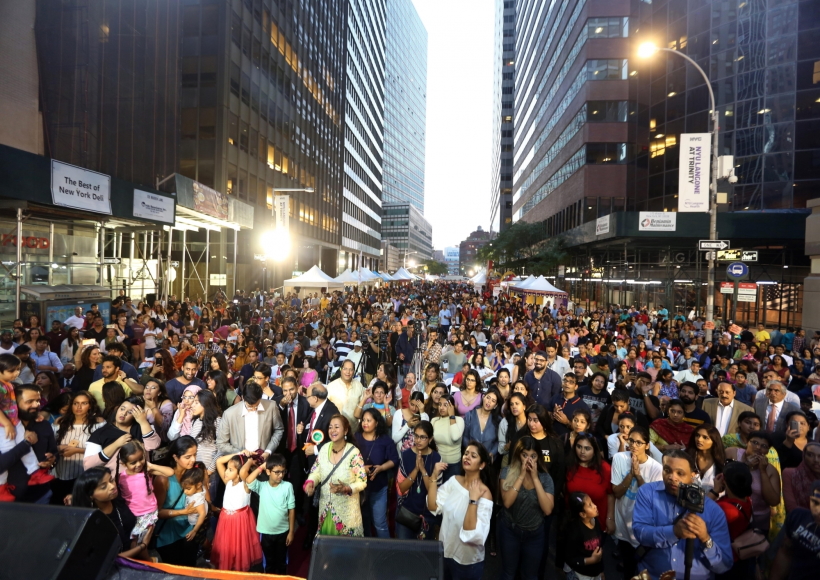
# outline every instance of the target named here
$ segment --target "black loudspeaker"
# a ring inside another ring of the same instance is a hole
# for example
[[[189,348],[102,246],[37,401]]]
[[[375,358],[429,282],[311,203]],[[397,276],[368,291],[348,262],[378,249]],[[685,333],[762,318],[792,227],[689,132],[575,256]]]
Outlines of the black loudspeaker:
[[[444,580],[443,546],[441,542],[410,540],[324,536],[318,535],[314,541],[310,566],[308,580],[346,580],[353,578],[360,580]]]
[[[116,528],[106,515],[96,509],[0,502],[0,580],[101,580],[107,577],[110,568],[121,548],[121,541]]]
[[[145,299],[145,303],[149,305],[149,306],[153,306],[154,303],[157,299],[157,293],[147,293]]]

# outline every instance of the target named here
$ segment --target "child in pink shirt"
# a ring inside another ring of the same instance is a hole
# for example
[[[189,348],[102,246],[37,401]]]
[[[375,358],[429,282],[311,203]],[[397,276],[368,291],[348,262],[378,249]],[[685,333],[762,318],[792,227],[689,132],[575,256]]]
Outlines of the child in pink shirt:
[[[136,440],[128,443],[120,449],[117,464],[115,479],[120,493],[131,511],[137,519],[136,524],[131,533],[131,537],[141,542],[148,531],[156,522],[158,518],[158,505],[150,476],[157,474],[163,475],[170,478],[174,476],[173,468],[154,465],[147,461],[147,453],[142,443]],[[120,468],[121,463],[125,468],[125,473],[121,473]]]

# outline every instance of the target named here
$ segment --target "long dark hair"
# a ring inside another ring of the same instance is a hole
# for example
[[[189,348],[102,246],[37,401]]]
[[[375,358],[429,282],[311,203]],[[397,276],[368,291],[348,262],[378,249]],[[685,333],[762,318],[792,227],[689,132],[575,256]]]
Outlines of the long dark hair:
[[[196,442],[209,441],[215,441],[217,436],[216,422],[220,415],[220,410],[214,393],[206,389],[198,391],[195,395],[203,408],[203,415],[201,419],[202,425],[200,432],[196,438]]]
[[[72,507],[92,508],[96,507],[92,497],[94,492],[106,474],[110,474],[110,470],[104,466],[96,466],[88,469],[81,473],[75,481],[72,492]]]
[[[213,391],[212,391],[216,399],[218,405],[223,412],[230,407],[226,394],[230,387],[226,373],[220,370],[212,370],[207,373],[206,377],[212,379],[215,383]]]
[[[173,468],[176,468],[176,458],[182,457],[184,453],[193,447],[198,447],[198,441],[189,435],[184,435],[173,441],[169,447],[166,461],[167,465]]]
[[[493,468],[492,457],[482,443],[472,439],[464,448],[465,452],[468,447],[475,447],[478,451],[481,462],[485,464],[485,467],[479,471],[479,476],[482,482],[490,490],[491,496],[495,497],[495,489],[494,484],[495,478],[493,472]]]
[[[543,429],[546,436],[551,437],[558,437],[554,430],[552,417],[551,415],[544,406],[536,403],[526,408],[525,415],[528,419],[530,414],[536,415]]]
[[[593,449],[593,457],[590,463],[590,468],[597,472],[600,477],[601,483],[605,483],[603,475],[601,452],[596,439],[591,433],[587,432],[577,433],[569,458],[569,467],[568,474],[573,475],[577,473],[579,466],[576,449],[580,441],[588,441]]]
[[[160,356],[162,360],[163,377],[165,381],[173,380],[177,375],[175,364],[170,352],[165,349],[160,349],[155,352],[154,357]]]
[[[95,426],[102,415],[95,397],[87,391],[81,390],[71,394],[68,404],[68,408],[66,412],[58,421],[58,427],[56,435],[56,440],[58,444],[62,444],[62,440],[75,423],[75,416],[73,412],[73,404],[77,397],[82,396],[86,397],[89,403],[88,412],[86,416],[85,422],[82,428],[86,433],[90,435],[94,426]]]
[[[226,355],[220,352],[216,352],[211,355],[211,358],[217,360],[219,368],[219,370],[227,375],[230,374],[228,365]],[[208,369],[211,370],[210,364],[209,362]],[[234,343],[228,343],[228,346],[232,345]],[[234,352],[236,350],[234,344]]]
[[[508,434],[511,427],[514,432],[515,430],[516,421],[512,413],[510,404],[514,397],[520,400],[524,408],[525,420],[526,418],[527,409],[530,403],[525,395],[521,393],[513,392],[507,400],[504,414],[504,418],[506,418],[508,423]]]
[[[497,388],[493,386],[488,389],[484,394],[482,398],[482,404],[483,406],[483,401],[486,396],[491,394],[495,396],[497,402],[496,406],[490,413],[490,417],[494,426],[497,428],[501,420],[501,409],[503,405],[504,400]]]
[[[696,427],[692,433],[687,447],[687,451],[695,461],[697,467],[697,448],[695,442],[695,437],[699,431],[705,431],[713,443],[709,451],[713,460],[714,466],[714,473],[717,475],[723,472],[723,467],[726,462],[726,457],[724,445],[720,433],[713,425],[707,424],[703,424]]]
[[[376,409],[371,407],[363,411],[362,418],[363,419],[365,414],[369,414],[376,423],[375,434],[376,438],[382,437],[387,434],[387,429],[386,422],[384,418],[381,413]]]

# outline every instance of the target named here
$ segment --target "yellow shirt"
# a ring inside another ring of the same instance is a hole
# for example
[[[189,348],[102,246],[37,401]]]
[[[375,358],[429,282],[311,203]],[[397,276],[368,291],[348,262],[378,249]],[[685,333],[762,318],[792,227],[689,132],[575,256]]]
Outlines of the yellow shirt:
[[[325,310],[327,307],[329,302],[327,298],[326,297],[322,297],[320,301],[320,306],[321,310]]]
[[[101,379],[96,381],[90,385],[88,390],[95,398],[101,410],[105,410],[105,406],[103,398],[102,390],[105,383],[105,379]],[[126,397],[129,397],[132,393],[131,388],[125,383],[121,381],[116,381],[122,386]]]
[[[759,346],[762,342],[766,342],[770,341],[770,334],[765,330],[764,330],[757,332],[755,335],[755,340],[758,345]]]

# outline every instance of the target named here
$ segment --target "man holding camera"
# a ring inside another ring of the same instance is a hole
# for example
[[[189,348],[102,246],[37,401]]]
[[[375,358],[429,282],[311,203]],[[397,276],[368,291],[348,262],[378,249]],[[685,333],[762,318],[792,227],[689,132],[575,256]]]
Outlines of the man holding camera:
[[[711,580],[716,575],[727,571],[733,566],[733,555],[726,517],[720,507],[705,495],[703,488],[692,484],[697,472],[697,467],[693,458],[683,450],[671,450],[664,453],[663,462],[662,481],[643,484],[639,489],[633,515],[633,531],[640,545],[637,552],[639,560],[639,570],[647,569],[652,578],[658,578],[663,572],[674,571],[677,578],[684,578],[686,565],[686,540],[693,540],[694,546],[690,580]]]

